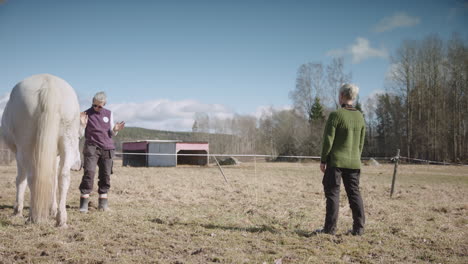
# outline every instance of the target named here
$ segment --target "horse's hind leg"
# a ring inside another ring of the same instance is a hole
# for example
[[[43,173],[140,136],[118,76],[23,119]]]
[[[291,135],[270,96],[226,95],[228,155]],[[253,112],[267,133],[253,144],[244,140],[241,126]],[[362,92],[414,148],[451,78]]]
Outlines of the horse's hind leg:
[[[60,159],[61,158],[57,157],[57,163],[56,174],[54,175],[53,186],[53,191],[52,189],[53,196],[52,194],[53,199],[51,208],[50,212],[50,216],[55,217],[56,217],[57,213],[57,199],[56,195],[57,191],[57,180],[60,170]]]
[[[19,159],[17,159],[17,167],[16,188],[17,189],[16,196],[16,201],[14,207],[14,211],[13,215],[16,216],[22,217],[22,213],[24,204],[24,195],[27,185],[27,174],[24,168],[23,168]]]
[[[56,225],[59,227],[67,227],[67,224],[66,199],[70,183],[70,166],[68,161],[67,163],[66,158],[60,162],[60,169],[58,172],[58,188],[59,198],[58,209],[56,217]]]

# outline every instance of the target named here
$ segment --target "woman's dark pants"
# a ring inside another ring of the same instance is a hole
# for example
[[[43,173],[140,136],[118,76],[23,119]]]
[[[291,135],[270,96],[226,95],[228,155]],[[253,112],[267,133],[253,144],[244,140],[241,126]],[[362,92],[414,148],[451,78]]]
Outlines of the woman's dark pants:
[[[112,159],[114,155],[114,150],[104,150],[94,145],[85,144],[83,149],[84,161],[84,174],[81,183],[79,187],[81,194],[88,194],[92,192],[96,167],[100,168],[99,169],[98,180],[98,194],[106,194],[110,187],[110,174],[111,176],[113,162]]]
[[[353,217],[353,231],[364,231],[365,217],[363,202],[359,188],[360,169],[349,169],[332,167],[326,169],[322,183],[323,183],[326,200],[326,215],[324,229],[325,232],[333,234],[336,232],[339,210],[340,186],[342,178],[345,187]]]

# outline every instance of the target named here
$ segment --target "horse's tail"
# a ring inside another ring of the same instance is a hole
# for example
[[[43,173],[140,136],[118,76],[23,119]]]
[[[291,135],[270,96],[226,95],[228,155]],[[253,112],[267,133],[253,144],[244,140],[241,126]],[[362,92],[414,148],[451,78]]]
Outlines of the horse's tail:
[[[31,201],[31,222],[40,222],[48,218],[53,199],[53,188],[55,188],[55,181],[57,166],[58,142],[60,121],[59,106],[60,101],[59,94],[60,92],[54,79],[50,76],[46,76],[38,92],[37,124],[36,143],[34,150],[34,168],[32,180]]]

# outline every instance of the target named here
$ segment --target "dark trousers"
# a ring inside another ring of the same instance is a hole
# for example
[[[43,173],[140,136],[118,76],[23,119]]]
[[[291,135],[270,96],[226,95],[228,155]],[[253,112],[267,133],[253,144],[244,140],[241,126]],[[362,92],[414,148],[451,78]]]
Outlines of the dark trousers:
[[[104,150],[94,145],[85,144],[83,149],[84,161],[84,174],[79,188],[82,194],[87,194],[91,193],[93,189],[94,179],[96,168],[97,165],[99,169],[98,179],[99,177],[98,186],[98,193],[103,194],[107,193],[110,187],[110,176],[112,172],[112,167],[113,163],[112,159],[114,155],[114,150]]]
[[[359,188],[360,169],[349,169],[332,167],[330,168],[327,167],[323,179],[323,183],[326,200],[326,215],[324,229],[325,231],[333,233],[335,232],[338,219],[339,209],[340,189],[341,180],[342,178],[348,198],[353,217],[353,230],[363,229],[365,222],[365,216],[363,202]]]

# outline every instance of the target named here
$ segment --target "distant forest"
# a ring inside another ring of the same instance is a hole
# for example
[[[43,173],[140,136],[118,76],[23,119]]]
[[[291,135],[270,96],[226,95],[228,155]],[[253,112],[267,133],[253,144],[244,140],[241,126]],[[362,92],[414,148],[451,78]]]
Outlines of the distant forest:
[[[404,40],[391,58],[391,68],[387,75],[385,88],[382,92],[371,95],[364,103],[357,99],[356,106],[364,114],[367,125],[366,142],[362,156],[373,157],[389,157],[395,155],[397,149],[401,149],[401,155],[406,157],[445,162],[468,163],[468,44],[456,33],[446,42],[434,34],[421,40]],[[344,71],[344,58],[336,58],[328,66],[321,63],[305,63],[298,68],[295,88],[288,94],[295,108],[288,110],[268,110],[259,118],[238,115],[230,119],[216,119],[205,113],[196,113],[193,132],[222,133],[236,136],[237,140],[227,142],[221,141],[219,149],[235,153],[258,153],[276,155],[320,155],[322,132],[328,114],[339,107],[337,102],[339,87],[346,82],[352,82],[352,74]]]
[[[389,85],[386,93],[377,95],[369,99],[367,103],[367,120],[369,133],[366,150],[368,154],[381,155],[388,155],[394,152],[390,146],[401,149],[403,156],[439,161],[468,162],[468,47],[466,41],[462,40],[459,35],[455,34],[446,43],[437,36],[429,36],[422,40],[404,41],[392,58],[392,70],[389,76]]]

